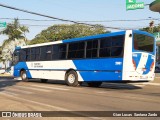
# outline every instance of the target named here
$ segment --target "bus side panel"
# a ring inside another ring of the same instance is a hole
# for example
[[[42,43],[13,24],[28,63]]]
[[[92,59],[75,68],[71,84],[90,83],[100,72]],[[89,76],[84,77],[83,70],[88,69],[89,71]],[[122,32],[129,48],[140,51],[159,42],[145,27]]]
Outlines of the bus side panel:
[[[14,67],[14,75],[15,77],[19,77],[20,75],[20,70],[24,69],[27,73],[27,77],[30,78],[34,78],[47,79],[60,80],[64,80],[66,72],[70,69],[77,70],[72,60],[59,60],[57,61],[38,61],[30,62],[24,63],[26,62],[20,62],[16,65]],[[78,71],[77,72],[79,80],[79,81],[83,81],[83,80],[81,76]]]
[[[81,71],[80,73],[85,82],[90,81],[105,81],[103,82],[108,81],[121,81],[122,79],[122,72],[118,72],[112,71],[113,72],[109,71],[88,71],[84,72],[86,71]]]
[[[22,69],[26,71],[27,75],[28,78],[32,78],[30,71],[28,69],[27,63],[25,62],[21,62],[17,63],[14,67],[14,76],[16,77],[20,77],[20,72]]]
[[[115,80],[113,81],[118,81],[122,80],[122,73],[123,59],[121,58],[106,58],[102,59],[103,58],[99,59],[95,59],[81,60],[74,60],[74,63],[77,69],[82,77],[84,81],[111,81]]]

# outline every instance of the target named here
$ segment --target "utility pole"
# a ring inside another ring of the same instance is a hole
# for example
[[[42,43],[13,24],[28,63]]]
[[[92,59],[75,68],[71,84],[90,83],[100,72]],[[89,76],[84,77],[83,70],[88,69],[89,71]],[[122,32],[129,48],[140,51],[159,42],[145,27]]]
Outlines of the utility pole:
[[[153,20],[149,23],[150,31],[152,34],[154,31],[154,21]]]

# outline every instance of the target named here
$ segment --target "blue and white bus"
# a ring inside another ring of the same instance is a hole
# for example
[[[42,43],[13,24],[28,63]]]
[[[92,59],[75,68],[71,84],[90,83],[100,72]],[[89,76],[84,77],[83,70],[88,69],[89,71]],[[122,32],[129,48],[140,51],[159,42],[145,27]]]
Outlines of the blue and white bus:
[[[59,41],[26,46],[17,48],[13,54],[14,72],[14,76],[21,77],[23,81],[27,81],[34,78],[39,79],[43,82],[47,82],[48,79],[53,80],[65,80],[68,86],[77,86],[83,82],[87,82],[89,86],[100,86],[104,82],[111,82],[146,81],[150,81],[154,80],[155,74],[154,72],[155,68],[155,60],[156,56],[155,45],[156,47],[154,36],[146,32],[135,30],[126,30],[126,31],[111,33],[101,34],[97,35],[71,39]]]

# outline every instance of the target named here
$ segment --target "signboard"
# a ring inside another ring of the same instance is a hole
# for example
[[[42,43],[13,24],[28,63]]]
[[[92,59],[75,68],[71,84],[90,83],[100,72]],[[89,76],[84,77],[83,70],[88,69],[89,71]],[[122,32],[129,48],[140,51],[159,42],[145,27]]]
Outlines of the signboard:
[[[135,4],[136,2],[136,0],[126,0],[126,4]]]
[[[126,10],[133,10],[140,9],[144,9],[144,2],[138,2],[137,4],[136,0],[126,0]]]
[[[6,27],[7,25],[7,23],[5,22],[0,22],[0,27]]]

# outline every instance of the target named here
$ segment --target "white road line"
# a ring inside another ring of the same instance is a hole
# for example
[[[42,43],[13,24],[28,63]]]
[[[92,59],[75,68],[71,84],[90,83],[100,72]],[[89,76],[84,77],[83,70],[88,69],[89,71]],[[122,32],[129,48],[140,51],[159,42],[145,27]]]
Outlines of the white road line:
[[[160,86],[160,83],[153,83],[149,82],[151,83],[146,82],[144,83],[130,83],[126,84],[120,83],[110,83],[105,85],[110,86],[124,87],[130,87],[132,86],[128,86],[131,85],[139,87],[143,87],[147,85],[156,86]]]
[[[137,85],[135,86],[140,85],[146,86],[147,85],[156,86],[160,86],[160,83],[132,83],[132,85]]]
[[[15,77],[14,80],[22,80],[21,77]]]
[[[36,88],[25,86],[15,86],[17,87],[26,89],[39,91],[47,92],[51,92],[51,90],[44,89]]]
[[[55,90],[60,90],[65,91],[70,90],[70,89],[58,87],[53,86],[53,87],[46,86],[38,85],[31,85],[29,86],[33,86],[41,88],[47,88]]]
[[[14,96],[17,96],[18,94],[6,91],[1,91],[0,94],[6,95],[7,94]]]
[[[25,94],[33,94],[33,92],[23,90],[12,88],[7,88],[4,90],[14,91],[12,92],[17,92]]]
[[[152,101],[152,102],[157,102],[157,103],[160,103],[160,101],[158,99],[151,99],[152,98],[138,97],[134,95],[131,95],[128,93],[127,95],[124,96],[122,95],[122,96],[114,96],[114,93],[110,93],[105,91],[98,91],[98,92],[94,92],[98,94],[104,94],[107,95],[108,97],[116,97],[121,99],[121,98],[125,98],[127,100],[127,99],[134,99],[137,100],[138,99],[143,101]],[[148,95],[145,95],[145,96],[148,96]],[[123,96],[123,97],[122,96]]]
[[[156,78],[160,78],[160,77],[154,77]]]
[[[160,86],[160,83],[142,83],[145,85],[149,85],[156,86]]]
[[[22,98],[11,95],[6,92],[1,93],[3,92],[0,93],[1,94],[2,94],[6,96],[8,96],[21,101],[25,101],[30,103],[39,105],[51,108],[56,109],[56,110],[53,110],[56,111],[57,110],[58,111],[71,111],[73,113],[75,112],[74,111],[64,108],[56,106],[43,103],[35,101],[34,101],[27,99]],[[90,117],[90,116],[79,113],[79,115],[84,115],[86,117],[96,120],[105,120],[102,118],[94,117]],[[76,114],[78,115],[78,113],[74,113]]]

